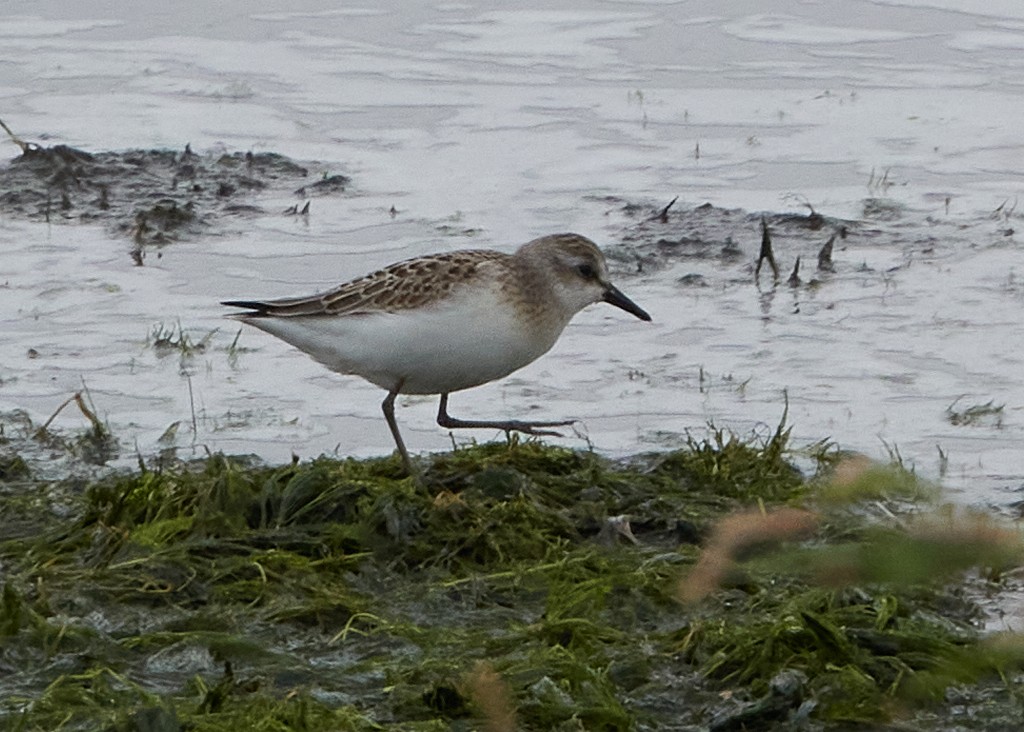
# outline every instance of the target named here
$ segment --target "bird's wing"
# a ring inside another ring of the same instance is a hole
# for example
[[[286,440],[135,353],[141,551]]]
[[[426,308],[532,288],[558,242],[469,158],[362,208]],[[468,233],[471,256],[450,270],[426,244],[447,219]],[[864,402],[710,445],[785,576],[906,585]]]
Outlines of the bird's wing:
[[[343,315],[374,312],[393,312],[420,307],[431,302],[442,300],[459,286],[479,276],[480,264],[508,258],[508,254],[487,250],[464,250],[409,259],[338,286],[328,291],[309,296],[260,301],[252,300],[223,301],[225,305],[240,307],[255,311],[246,315],[285,317],[321,315]]]

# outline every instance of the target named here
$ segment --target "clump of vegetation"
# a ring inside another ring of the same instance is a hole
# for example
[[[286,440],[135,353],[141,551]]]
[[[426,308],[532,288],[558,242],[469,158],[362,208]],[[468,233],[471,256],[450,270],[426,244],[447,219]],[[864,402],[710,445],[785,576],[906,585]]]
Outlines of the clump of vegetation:
[[[83,389],[73,394],[60,404],[47,420],[38,427],[34,427],[30,418],[24,412],[17,415],[22,429],[30,433],[31,440],[37,444],[49,446],[76,457],[86,464],[95,465],[103,465],[117,455],[118,443],[106,424],[98,417],[90,395],[83,382]],[[64,410],[73,406],[88,421],[89,428],[70,437],[65,432],[52,430],[51,427]],[[27,465],[22,461],[21,475],[27,476],[29,471]],[[17,464],[20,456],[14,455],[10,458]]]
[[[153,326],[147,339],[147,345],[151,345],[159,355],[178,353],[183,359],[205,352],[212,338],[217,333],[216,329],[210,331],[197,341],[184,330],[180,323],[169,326],[162,323]]]
[[[975,426],[985,424],[1000,428],[1002,424],[1004,405],[995,403],[991,400],[983,404],[978,404],[957,408],[961,399],[960,397],[946,408],[946,418],[954,426]]]
[[[632,730],[664,727],[788,729],[802,722],[876,724],[941,706],[941,691],[955,684],[1013,677],[1021,657],[1020,644],[986,641],[975,627],[977,608],[958,588],[963,567],[987,566],[989,583],[1021,558],[1016,533],[980,517],[925,511],[921,483],[905,472],[844,459],[824,443],[814,449],[819,471],[805,477],[790,463],[789,430],[782,424],[768,438],[750,441],[718,431],[675,452],[621,461],[517,439],[430,456],[420,481],[404,477],[399,459],[326,459],[275,467],[217,454],[199,462],[140,468],[75,487],[39,481],[36,494],[70,496],[71,510],[54,513],[46,500],[25,503],[20,511],[33,512],[33,531],[0,528],[0,561],[5,571],[0,607],[2,659],[22,671],[4,682],[0,716],[16,729],[205,730]]]

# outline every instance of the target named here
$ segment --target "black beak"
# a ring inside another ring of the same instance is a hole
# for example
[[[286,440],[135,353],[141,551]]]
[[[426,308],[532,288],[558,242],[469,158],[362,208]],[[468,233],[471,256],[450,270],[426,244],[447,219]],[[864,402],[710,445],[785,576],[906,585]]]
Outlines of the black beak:
[[[614,286],[610,284],[608,284],[603,297],[603,301],[618,307],[644,321],[651,321],[651,316],[637,305]]]

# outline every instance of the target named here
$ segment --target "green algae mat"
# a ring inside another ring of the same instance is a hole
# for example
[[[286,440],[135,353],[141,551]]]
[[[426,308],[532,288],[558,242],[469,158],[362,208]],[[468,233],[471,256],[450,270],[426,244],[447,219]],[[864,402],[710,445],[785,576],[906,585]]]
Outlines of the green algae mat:
[[[420,480],[403,477],[398,458],[359,461],[326,458],[270,468],[251,459],[214,455],[201,462],[160,464],[96,479],[40,479],[8,449],[0,455],[0,722],[10,730],[98,730],[150,732],[256,730],[570,730],[1017,729],[1021,718],[1020,668],[1024,646],[1015,635],[981,633],[979,599],[1001,589],[1022,552],[1019,533],[991,518],[937,505],[934,490],[898,466],[876,467],[823,443],[795,451],[782,425],[766,439],[745,440],[720,432],[675,451],[616,461],[531,441],[481,445],[423,458]]]

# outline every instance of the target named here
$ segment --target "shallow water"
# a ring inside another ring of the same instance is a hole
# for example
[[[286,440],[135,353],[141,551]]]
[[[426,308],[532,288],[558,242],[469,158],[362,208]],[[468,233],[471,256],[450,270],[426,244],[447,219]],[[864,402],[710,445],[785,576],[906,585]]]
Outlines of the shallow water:
[[[537,235],[572,229],[614,246],[636,227],[622,201],[661,207],[678,194],[680,212],[705,202],[752,211],[817,212],[854,221],[834,255],[837,271],[813,287],[755,284],[751,268],[761,236],[754,218],[728,233],[744,255],[741,260],[681,255],[641,274],[621,271],[618,285],[655,317],[650,326],[602,305],[581,314],[549,355],[506,380],[452,397],[452,414],[467,417],[580,418],[579,432],[563,442],[616,455],[671,445],[688,430],[700,433],[708,420],[742,434],[777,424],[786,403],[798,442],[830,437],[841,446],[885,458],[889,449],[974,502],[1009,505],[1024,486],[1021,250],[1015,202],[1022,189],[1019,121],[1024,115],[1024,9],[1017,3],[962,0],[730,3],[662,2],[536,3],[529,9],[495,9],[484,4],[391,2],[340,9],[326,0],[292,3],[286,13],[270,2],[136,4],[120,17],[94,0],[73,4],[8,0],[0,14],[0,107],[3,119],[24,139],[98,150],[154,147],[275,151],[354,178],[344,196],[313,199],[311,216],[228,220],[217,234],[168,245],[135,267],[130,242],[97,225],[55,225],[0,217],[0,411],[24,408],[40,422],[84,383],[125,450],[151,454],[168,425],[181,421],[176,440],[182,455],[213,450],[252,452],[273,461],[328,452],[373,456],[393,449],[378,407],[384,394],[355,378],[335,376],[268,335],[244,330],[232,357],[236,326],[222,318],[221,298],[306,294],[406,256],[467,246],[511,247]],[[400,399],[399,418],[411,450],[445,449],[451,438],[434,424],[435,399]],[[215,329],[206,351],[184,360],[148,345],[153,327],[179,325],[197,341]],[[776,253],[786,273],[800,254],[808,281],[816,252],[804,239],[776,236]],[[948,412],[991,402],[1003,412],[973,425],[951,424]],[[297,201],[283,190],[257,199],[265,209],[283,211]],[[70,410],[54,423],[70,431],[84,423]],[[706,288],[679,282],[697,272]]]

